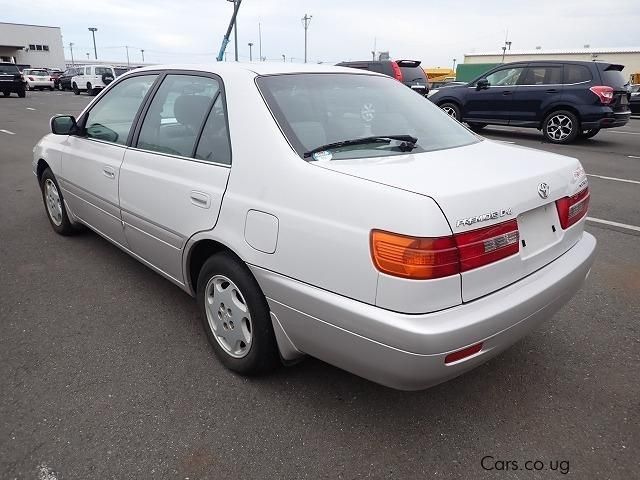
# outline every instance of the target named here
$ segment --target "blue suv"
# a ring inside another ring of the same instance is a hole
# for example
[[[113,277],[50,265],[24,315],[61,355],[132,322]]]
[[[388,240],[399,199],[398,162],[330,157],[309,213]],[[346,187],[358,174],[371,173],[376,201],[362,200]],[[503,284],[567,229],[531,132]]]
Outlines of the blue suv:
[[[538,128],[548,141],[554,143],[568,143],[578,138],[591,138],[603,128],[619,127],[627,123],[631,115],[627,83],[622,73],[623,65],[599,62],[559,61],[532,61],[503,64],[489,71],[467,84],[432,89],[428,98],[451,116],[462,122],[466,122],[472,130],[478,131],[490,124]]]

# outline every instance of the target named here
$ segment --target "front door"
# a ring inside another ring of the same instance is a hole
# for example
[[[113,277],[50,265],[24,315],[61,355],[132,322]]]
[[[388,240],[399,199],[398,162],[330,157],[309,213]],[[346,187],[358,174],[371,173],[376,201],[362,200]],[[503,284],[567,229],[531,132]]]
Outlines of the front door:
[[[217,77],[205,75],[168,74],[163,80],[146,112],[133,148],[127,149],[120,173],[120,202],[128,246],[134,253],[178,283],[183,284],[182,253],[187,240],[197,232],[213,228],[217,220],[230,171],[231,157],[222,83]]]
[[[118,189],[120,169],[126,149],[126,145],[134,119],[157,75],[141,75],[126,79],[116,85],[97,102],[79,121],[83,131],[81,136],[68,136],[63,145],[62,152],[61,172],[59,179],[63,194],[73,213],[99,233],[120,246],[126,246],[119,206]]]
[[[514,94],[518,80],[524,69],[523,67],[506,67],[495,71],[485,77],[489,83],[488,87],[479,89],[474,86],[468,87],[465,103],[464,110],[462,114],[465,121],[470,121],[503,124],[508,124],[511,114],[513,94]]]

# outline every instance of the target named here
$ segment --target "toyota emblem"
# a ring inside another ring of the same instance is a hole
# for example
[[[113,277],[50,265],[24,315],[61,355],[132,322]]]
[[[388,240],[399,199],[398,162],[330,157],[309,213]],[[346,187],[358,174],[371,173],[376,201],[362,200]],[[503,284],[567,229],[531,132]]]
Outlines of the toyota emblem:
[[[548,198],[550,191],[550,186],[546,183],[543,182],[538,185],[538,192],[541,198],[545,199]]]

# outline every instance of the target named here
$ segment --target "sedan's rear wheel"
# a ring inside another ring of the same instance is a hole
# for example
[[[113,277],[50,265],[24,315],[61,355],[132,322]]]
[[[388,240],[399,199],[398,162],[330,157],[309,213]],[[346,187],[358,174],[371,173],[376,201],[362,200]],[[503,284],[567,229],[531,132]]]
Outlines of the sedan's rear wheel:
[[[549,114],[543,123],[543,133],[546,139],[553,143],[564,144],[572,142],[578,134],[580,130],[579,121],[575,114],[569,111],[558,110]]]
[[[439,105],[442,110],[450,116],[455,119],[459,121],[461,119],[459,107],[456,104],[452,103],[444,103],[440,105]]]
[[[244,375],[254,375],[274,369],[279,364],[279,357],[267,302],[252,274],[244,264],[229,253],[222,252],[211,256],[204,264],[199,275],[197,285],[197,299],[202,315],[204,329],[218,359],[229,369]]]
[[[59,234],[64,235],[70,235],[76,232],[68,217],[62,194],[58,184],[51,170],[48,167],[43,173],[41,179],[41,188],[43,200],[47,214],[49,220],[53,229]]]

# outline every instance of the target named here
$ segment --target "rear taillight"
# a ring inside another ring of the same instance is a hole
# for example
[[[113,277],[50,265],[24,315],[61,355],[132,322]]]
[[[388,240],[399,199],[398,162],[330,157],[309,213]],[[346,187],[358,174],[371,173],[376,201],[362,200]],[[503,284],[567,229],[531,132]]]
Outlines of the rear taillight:
[[[34,78],[31,76],[28,77],[30,81],[34,81]]]
[[[517,221],[514,219],[503,223],[467,232],[461,233],[455,235],[456,242],[460,253],[460,271],[463,272],[485,265],[518,253],[519,249],[519,235]]]
[[[391,64],[393,70],[394,78],[402,83],[403,79],[403,75],[401,70],[397,63],[398,62],[392,61]]]
[[[371,232],[371,253],[374,264],[379,271],[395,276],[420,280],[440,278],[457,274],[486,265],[518,253],[519,249],[519,234],[516,219],[510,221],[484,228],[450,236],[434,238],[415,237],[377,230]]]
[[[600,100],[601,104],[607,105],[611,103],[614,95],[614,91],[612,87],[606,86],[594,86],[590,88],[590,91],[597,95]]]
[[[572,196],[562,198],[556,201],[556,205],[562,229],[566,229],[575,224],[587,214],[590,197],[590,193],[588,187],[584,188],[584,189]]]

